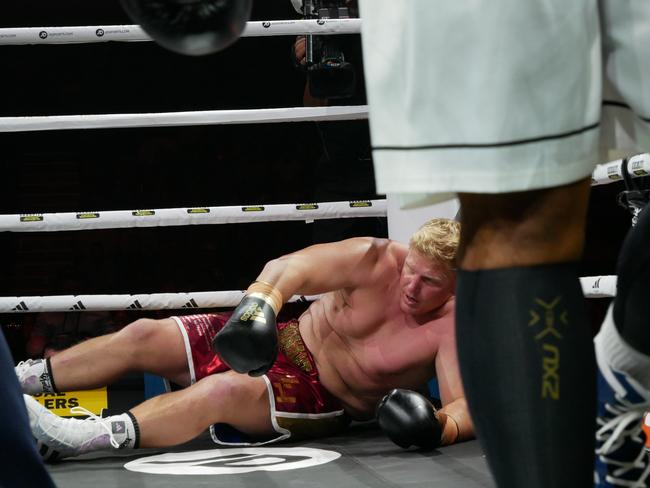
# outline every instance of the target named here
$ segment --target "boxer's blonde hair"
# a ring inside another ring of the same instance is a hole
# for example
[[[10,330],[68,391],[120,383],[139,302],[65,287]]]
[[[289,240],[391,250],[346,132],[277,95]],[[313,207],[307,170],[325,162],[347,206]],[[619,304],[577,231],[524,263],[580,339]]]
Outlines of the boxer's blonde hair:
[[[440,218],[435,218],[422,225],[411,237],[409,243],[409,247],[418,252],[424,256],[439,262],[445,265],[451,270],[456,269],[456,255],[460,238],[460,226],[459,222],[453,220]]]

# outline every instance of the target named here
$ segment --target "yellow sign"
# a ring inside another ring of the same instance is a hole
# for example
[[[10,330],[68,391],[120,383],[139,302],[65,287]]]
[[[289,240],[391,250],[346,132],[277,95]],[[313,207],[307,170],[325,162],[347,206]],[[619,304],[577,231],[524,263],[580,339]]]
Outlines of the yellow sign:
[[[296,206],[296,209],[300,211],[312,210],[316,210],[320,207],[316,204],[301,204]]]
[[[82,407],[99,416],[102,410],[108,408],[108,399],[106,387],[98,389],[83,391],[78,391],[59,393],[34,395],[34,398],[46,408],[59,416],[75,416],[70,411],[71,408],[78,406]],[[76,414],[82,416],[84,414]]]
[[[156,215],[154,210],[139,210],[137,211],[133,211],[131,212],[133,216],[138,217],[147,217]]]
[[[20,221],[23,222],[40,222],[44,220],[44,217],[41,215],[27,215],[23,216],[20,216]]]
[[[76,216],[77,219],[93,219],[100,218],[100,214],[98,213],[78,213]]]
[[[352,201],[348,203],[351,208],[357,208],[372,207],[372,202],[370,201]]]

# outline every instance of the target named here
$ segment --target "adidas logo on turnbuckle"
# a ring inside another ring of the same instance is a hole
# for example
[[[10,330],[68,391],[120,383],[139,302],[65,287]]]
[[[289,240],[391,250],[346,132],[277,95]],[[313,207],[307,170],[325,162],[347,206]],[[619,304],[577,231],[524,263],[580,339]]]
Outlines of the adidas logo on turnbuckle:
[[[27,305],[26,305],[24,301],[22,301],[18,304],[13,308],[12,307],[12,311],[29,311],[29,309]]]
[[[70,306],[69,310],[86,310],[86,308],[82,302],[80,301],[79,301],[71,307]]]
[[[182,308],[199,308],[199,307],[195,300],[192,297],[192,299],[182,306]]]

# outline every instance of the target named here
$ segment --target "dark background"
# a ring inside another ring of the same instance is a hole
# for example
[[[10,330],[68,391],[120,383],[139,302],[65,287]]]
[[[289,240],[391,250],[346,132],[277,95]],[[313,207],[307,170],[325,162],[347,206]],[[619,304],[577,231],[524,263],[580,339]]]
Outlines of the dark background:
[[[304,123],[12,133],[0,134],[0,213],[7,214],[305,202],[375,198],[366,121],[331,124]],[[65,45],[0,46],[2,63],[0,116],[65,115],[291,107],[302,105],[305,75],[294,67],[291,57],[293,37],[245,38],[221,53],[197,58],[173,54],[150,42]],[[341,222],[290,222],[44,233],[0,233],[1,270],[0,291],[1,296],[114,293],[141,293],[246,289],[268,259],[312,244],[355,235],[386,235],[385,219],[347,219]],[[142,314],[117,312],[112,313],[0,315],[16,360],[65,347],[80,339],[115,330]],[[70,0],[57,4],[31,0],[3,8],[0,27],[29,27],[133,24],[116,1],[93,2]],[[252,20],[297,18],[289,1],[256,1]],[[358,91],[347,104],[365,103],[362,78]],[[350,36],[349,56],[359,58],[358,39]],[[170,311],[146,312],[146,316],[167,316]],[[326,152],[323,143],[331,145],[332,154]]]
[[[375,194],[370,165],[358,163],[367,149],[366,122],[326,127],[312,123],[9,133],[0,134],[0,214],[301,202],[369,198]],[[302,105],[305,77],[290,61],[293,37],[244,38],[226,51],[199,59],[171,53],[150,42],[27,46],[0,46],[0,116],[65,115],[289,107]],[[385,223],[379,219],[352,219],[338,224],[293,222],[46,233],[0,233],[1,296],[112,293],[141,293],[240,289],[246,287],[269,258],[318,242],[354,235],[385,235]],[[116,329],[138,316],[121,312],[110,314],[48,314],[0,315],[16,359],[42,354],[45,346],[56,350],[82,338]],[[0,27],[27,27],[132,24],[116,1],[65,0],[60,2],[22,1],[3,6]],[[614,202],[621,183],[595,189],[592,197],[586,254],[582,266],[582,275],[613,274],[616,255],[630,219]],[[252,20],[296,18],[296,14],[288,0],[256,0]],[[590,300],[594,323],[598,322],[607,300]],[[323,144],[334,140],[341,153],[328,160]],[[361,89],[349,104],[363,103]],[[348,55],[360,66],[357,48]],[[168,310],[146,315],[167,316]],[[346,147],[344,133],[354,142]]]

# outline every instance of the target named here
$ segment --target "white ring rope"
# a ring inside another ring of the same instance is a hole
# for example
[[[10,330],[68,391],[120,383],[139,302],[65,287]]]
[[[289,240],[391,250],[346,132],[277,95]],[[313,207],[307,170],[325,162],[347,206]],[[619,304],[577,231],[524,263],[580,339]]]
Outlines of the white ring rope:
[[[100,26],[29,27],[9,28],[0,28],[0,45],[65,44],[95,43],[112,41],[129,42],[151,41],[150,37],[145,33],[139,25],[104,25]],[[256,21],[247,22],[246,27],[241,37],[289,36],[310,34],[325,35],[358,34],[361,30],[361,19],[323,19],[321,20],[290,20]]]
[[[592,174],[592,186],[596,186],[615,182],[623,179],[622,166],[623,160],[619,159],[603,164],[597,165]],[[630,157],[627,161],[628,171],[633,178],[642,177],[650,175],[650,154],[644,153]]]
[[[68,312],[128,310],[198,309],[205,308],[219,308],[234,307],[238,305],[244,295],[244,291],[219,291],[212,292],[168,293],[113,295],[71,295],[49,296],[24,296],[0,297],[0,313]],[[595,276],[580,278],[585,298],[614,297],[616,290],[616,276]],[[320,295],[311,296],[293,296],[289,302],[299,302],[312,301],[318,299]]]
[[[311,107],[299,107],[264,109],[196,111],[157,113],[105,114],[50,116],[32,116],[0,117],[0,132],[21,132],[55,130],[126,128],[210,125],[252,124],[294,122],[361,120],[368,118],[368,106],[357,106]]]
[[[387,217],[387,207],[386,200],[358,200],[333,202],[293,204],[224,206],[220,207],[204,207],[82,212],[0,215],[0,232],[46,232],[103,229],[219,224],[280,221],[302,221],[311,222],[315,220],[344,218]]]
[[[299,204],[229,206],[107,211],[97,211],[0,215],[0,232],[40,232],[145,227],[240,223],[278,221],[311,221],[324,219],[371,217],[387,217],[386,200],[367,201],[334,202]],[[596,166],[592,176],[592,185],[597,186],[622,180],[622,159]],[[650,154],[644,153],[628,158],[628,170],[633,177],[640,177],[650,175]]]
[[[108,295],[77,295],[0,297],[0,313],[68,312],[128,310],[134,311],[141,310],[185,309],[216,308],[236,307],[244,296],[244,291],[230,291],[174,293]],[[290,303],[316,300],[320,295],[312,296],[295,296],[290,299]]]

